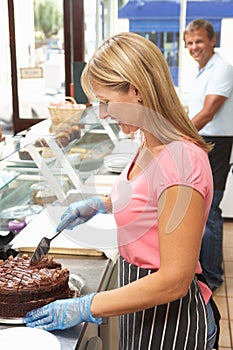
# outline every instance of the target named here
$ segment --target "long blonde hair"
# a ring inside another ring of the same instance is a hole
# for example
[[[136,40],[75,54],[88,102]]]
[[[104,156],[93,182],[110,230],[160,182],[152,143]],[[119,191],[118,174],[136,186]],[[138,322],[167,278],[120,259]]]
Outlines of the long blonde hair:
[[[168,66],[161,52],[155,44],[141,36],[135,33],[129,32],[123,32],[109,38],[99,47],[85,67],[81,79],[82,87],[87,96],[91,99],[95,97],[92,88],[92,84],[96,83],[106,88],[121,92],[127,92],[131,83],[139,92],[143,102],[143,106],[150,110],[155,111],[152,122],[158,131],[158,121],[155,115],[159,115],[177,131],[173,133],[164,126],[159,131],[161,138],[167,143],[174,141],[183,137],[192,141],[207,151],[211,150],[211,145],[206,143],[193,125],[182,105],[175,90]]]

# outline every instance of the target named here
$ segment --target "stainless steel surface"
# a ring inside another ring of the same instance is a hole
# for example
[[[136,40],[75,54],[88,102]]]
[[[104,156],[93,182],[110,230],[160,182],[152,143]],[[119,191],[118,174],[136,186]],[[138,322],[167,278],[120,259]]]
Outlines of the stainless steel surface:
[[[103,349],[103,345],[102,341],[100,337],[93,337],[88,341],[86,350],[101,350]]]
[[[72,275],[72,273],[80,275],[86,282],[86,284],[82,290],[82,294],[87,294],[91,293],[95,291],[100,291],[108,289],[109,283],[111,279],[113,271],[114,265],[111,260],[101,257],[69,256],[64,256],[60,255],[59,260],[56,256],[56,260],[60,262],[62,266],[68,268]],[[98,326],[90,323],[86,323],[61,331],[54,331],[53,334],[57,336],[61,344],[61,350],[86,350],[86,346],[88,341],[93,337],[98,336]]]

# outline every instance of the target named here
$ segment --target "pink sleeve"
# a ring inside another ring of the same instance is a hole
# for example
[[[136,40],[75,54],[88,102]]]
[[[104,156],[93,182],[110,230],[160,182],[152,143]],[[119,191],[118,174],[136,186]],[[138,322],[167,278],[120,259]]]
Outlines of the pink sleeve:
[[[193,149],[193,146],[184,142],[177,142],[167,146],[168,152],[164,153],[159,160],[160,169],[158,178],[157,179],[157,197],[159,198],[164,190],[174,185],[181,185],[188,186],[200,192],[204,198],[208,196],[212,187],[212,175],[207,154],[203,150],[196,146]]]

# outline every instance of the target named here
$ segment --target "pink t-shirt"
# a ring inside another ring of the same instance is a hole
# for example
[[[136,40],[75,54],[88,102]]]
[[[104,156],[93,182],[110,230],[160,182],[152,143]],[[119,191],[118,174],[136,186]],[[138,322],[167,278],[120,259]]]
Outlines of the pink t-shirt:
[[[155,270],[159,269],[160,265],[160,256],[158,242],[158,201],[163,191],[171,186],[176,185],[188,186],[198,191],[204,198],[205,207],[204,222],[206,222],[211,204],[213,188],[212,174],[207,153],[192,142],[184,141],[174,141],[167,145],[163,149],[138,176],[129,181],[127,177],[131,164],[128,165],[118,178],[113,187],[111,196],[113,205],[113,211],[117,226],[118,243],[120,255],[128,262],[140,267]],[[195,272],[200,274],[201,268],[199,263]]]

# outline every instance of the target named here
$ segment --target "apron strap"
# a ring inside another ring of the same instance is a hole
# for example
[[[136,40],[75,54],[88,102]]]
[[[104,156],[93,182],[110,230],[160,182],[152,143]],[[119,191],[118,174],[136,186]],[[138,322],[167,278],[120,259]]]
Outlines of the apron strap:
[[[219,343],[220,327],[220,323],[221,315],[217,306],[212,296],[212,294],[209,301],[212,308],[212,309],[214,316],[215,322],[217,327],[216,340],[214,345],[214,349],[219,349]],[[209,286],[203,274],[196,274],[197,279],[205,284],[209,287]]]

